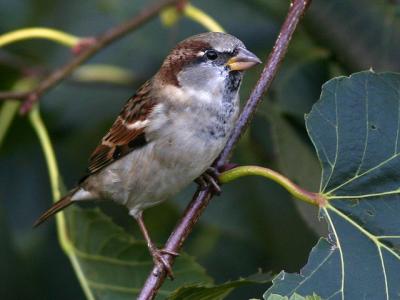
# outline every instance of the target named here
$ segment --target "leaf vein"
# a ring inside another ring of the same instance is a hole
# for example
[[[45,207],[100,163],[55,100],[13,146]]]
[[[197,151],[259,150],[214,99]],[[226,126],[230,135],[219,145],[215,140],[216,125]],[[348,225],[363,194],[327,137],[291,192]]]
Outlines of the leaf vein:
[[[328,212],[327,209],[333,207],[329,204],[324,208],[323,209],[330,225],[335,236],[336,242],[340,256],[341,270],[341,287],[340,291],[342,292],[342,300],[344,300],[344,285],[345,271],[345,267],[343,254],[338,234],[337,235],[336,229]]]
[[[364,162],[365,156],[367,151],[369,135],[369,101],[368,84],[368,80],[369,76],[368,76],[364,86],[365,92],[365,100],[366,120],[366,129],[364,145],[363,153],[362,158],[356,173],[355,172],[355,176],[357,176],[361,170],[362,166]]]
[[[396,154],[392,156],[373,167],[358,175],[353,177],[341,184],[327,192],[324,194],[328,195],[332,194],[335,191],[339,189],[357,179],[360,177],[364,176],[369,173],[379,168],[389,162],[393,159],[399,157],[400,153],[396,153]]]
[[[329,177],[326,182],[324,188],[321,190],[323,191],[326,189],[331,179],[333,173],[336,166],[338,156],[339,144],[339,133],[338,129],[339,125],[338,120],[338,113],[337,96],[338,86],[338,82],[336,82],[335,90],[334,94],[335,110],[335,115],[336,125],[335,129],[336,137],[336,145],[334,162],[333,163]]]

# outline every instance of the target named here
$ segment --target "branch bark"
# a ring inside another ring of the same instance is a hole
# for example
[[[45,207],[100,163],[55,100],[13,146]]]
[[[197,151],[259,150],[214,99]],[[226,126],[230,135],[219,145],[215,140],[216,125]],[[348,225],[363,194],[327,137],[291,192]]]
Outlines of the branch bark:
[[[166,7],[175,4],[179,4],[181,0],[161,0],[161,1],[147,8],[142,11],[132,19],[113,28],[112,28],[95,38],[91,39],[90,44],[88,39],[84,39],[87,43],[79,53],[68,62],[48,75],[45,79],[43,79],[35,89],[27,92],[13,92],[9,91],[5,92],[0,92],[0,100],[15,99],[23,101],[20,112],[24,114],[29,111],[34,103],[38,101],[43,94],[59,83],[73,72],[78,67],[93,56],[98,52],[116,40],[123,37],[130,32],[136,29],[154,17],[157,16],[160,11]]]
[[[231,136],[228,141],[224,149],[213,166],[220,168],[227,163],[235,146],[246,129],[255,112],[258,105],[261,101],[263,95],[270,86],[287,51],[289,43],[300,20],[311,2],[311,0],[292,0],[290,6],[289,10],[274,46],[269,56],[266,64],[257,83],[254,88],[240,116]],[[192,200],[186,209],[181,219],[170,236],[165,245],[165,249],[172,252],[179,252],[183,244],[197,222],[202,213],[209,203],[213,195],[210,188],[202,191],[198,190],[195,194]],[[138,298],[140,300],[150,300],[154,298],[166,277],[166,273],[165,269],[159,270],[157,266],[154,266],[145,283]],[[174,261],[174,258],[166,254],[165,258],[171,265]]]

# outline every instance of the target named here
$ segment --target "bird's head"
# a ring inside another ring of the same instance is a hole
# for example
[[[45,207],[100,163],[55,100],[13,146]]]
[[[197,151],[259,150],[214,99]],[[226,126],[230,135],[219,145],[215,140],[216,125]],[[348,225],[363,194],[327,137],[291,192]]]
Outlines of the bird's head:
[[[194,90],[202,90],[207,89],[212,90],[219,86],[223,86],[235,91],[239,88],[243,71],[248,69],[261,62],[257,56],[248,50],[246,48],[242,41],[229,34],[217,32],[208,32],[189,37],[178,44],[165,59],[159,72],[159,77],[163,83],[173,85],[177,87],[189,87]]]

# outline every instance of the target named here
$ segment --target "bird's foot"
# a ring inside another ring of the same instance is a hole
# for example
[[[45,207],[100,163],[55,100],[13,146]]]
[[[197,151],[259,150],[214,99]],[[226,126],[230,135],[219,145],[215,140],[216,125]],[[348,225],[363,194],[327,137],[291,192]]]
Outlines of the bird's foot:
[[[143,219],[142,213],[141,212],[134,217],[138,223],[140,229],[147,243],[148,249],[153,259],[154,263],[157,267],[157,271],[154,272],[154,276],[159,276],[163,269],[165,269],[169,278],[172,280],[174,277],[171,266],[168,260],[163,256],[165,255],[178,256],[179,254],[173,251],[166,249],[158,249],[154,244],[151,239]]]
[[[153,260],[158,269],[159,270],[155,273],[154,274],[155,276],[159,276],[160,272],[161,272],[162,268],[165,268],[168,277],[172,280],[174,279],[174,275],[170,264],[167,259],[163,256],[165,254],[173,256],[179,256],[179,254],[175,252],[165,249],[159,249],[155,247],[155,246],[151,244],[152,245],[148,245],[149,251],[153,258]]]
[[[213,167],[209,167],[203,174],[198,177],[195,181],[200,187],[203,190],[210,186],[212,187],[214,193],[218,195],[222,194],[221,193],[221,189],[218,178],[220,174],[218,170],[217,169]]]

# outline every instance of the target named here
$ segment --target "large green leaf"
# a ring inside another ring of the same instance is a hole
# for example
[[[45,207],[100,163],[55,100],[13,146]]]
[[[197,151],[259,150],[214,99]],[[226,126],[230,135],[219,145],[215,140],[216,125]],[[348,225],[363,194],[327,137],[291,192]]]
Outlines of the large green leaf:
[[[131,299],[138,295],[153,265],[153,261],[149,255],[145,242],[141,240],[135,240],[132,235],[113,223],[111,219],[97,209],[83,209],[73,206],[66,211],[67,231],[66,249],[68,254],[87,297],[94,299]],[[177,288],[185,284],[196,283],[212,283],[211,278],[207,276],[203,268],[195,262],[193,258],[183,253],[177,260],[174,266],[174,272],[176,279],[172,281],[166,281],[159,293],[158,299],[163,299]]]
[[[130,299],[138,295],[147,277],[153,262],[148,253],[147,247],[144,241],[135,239],[123,229],[115,224],[98,209],[83,209],[76,207],[72,207],[66,212],[67,228],[67,237],[66,250],[88,298],[97,299]],[[156,299],[165,299],[168,295],[168,299],[207,299],[218,300],[223,299],[236,288],[243,286],[270,282],[271,278],[270,274],[257,274],[246,279],[242,279],[217,285],[213,284],[211,278],[207,276],[203,268],[195,262],[193,258],[183,253],[177,260],[174,266],[174,273],[177,277],[172,281],[166,281],[161,288]]]
[[[328,200],[328,204],[320,210],[329,225],[330,234],[327,239],[321,239],[311,253],[308,263],[299,274],[288,274],[281,272],[274,280],[274,286],[264,294],[265,299],[273,293],[290,296],[294,293],[307,294],[316,293],[325,299],[396,299],[400,293],[400,218],[399,184],[400,170],[399,140],[400,122],[400,75],[392,73],[377,74],[370,71],[355,74],[349,77],[341,77],[330,81],[323,86],[321,98],[306,118],[307,129],[314,144],[323,169],[320,187],[320,191]]]

